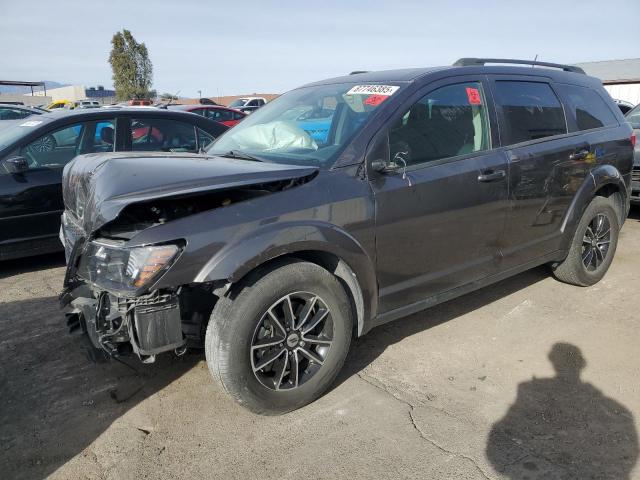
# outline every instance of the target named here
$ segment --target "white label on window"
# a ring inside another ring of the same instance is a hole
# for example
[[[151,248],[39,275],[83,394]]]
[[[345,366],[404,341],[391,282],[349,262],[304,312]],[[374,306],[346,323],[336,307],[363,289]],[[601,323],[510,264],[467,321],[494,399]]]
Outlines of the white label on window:
[[[42,121],[28,121],[21,124],[20,125],[20,126],[25,127],[33,127],[38,125],[42,123]]]
[[[347,95],[377,95],[390,96],[394,94],[400,87],[396,86],[382,85],[358,85],[351,88],[347,93]]]

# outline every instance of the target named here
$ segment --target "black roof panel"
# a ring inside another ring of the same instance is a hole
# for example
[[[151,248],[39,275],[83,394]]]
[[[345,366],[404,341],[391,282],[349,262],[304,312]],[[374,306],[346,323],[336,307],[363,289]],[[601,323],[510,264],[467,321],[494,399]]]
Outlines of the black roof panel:
[[[436,79],[447,76],[473,74],[519,75],[540,76],[547,77],[559,82],[568,82],[586,85],[592,85],[601,84],[600,80],[583,74],[540,66],[507,66],[503,65],[489,66],[480,65],[454,66],[446,66],[422,68],[414,68],[357,73],[323,80],[304,85],[304,87],[328,84],[343,83],[374,83],[389,82],[394,83],[403,82],[410,83],[426,76],[432,76]]]

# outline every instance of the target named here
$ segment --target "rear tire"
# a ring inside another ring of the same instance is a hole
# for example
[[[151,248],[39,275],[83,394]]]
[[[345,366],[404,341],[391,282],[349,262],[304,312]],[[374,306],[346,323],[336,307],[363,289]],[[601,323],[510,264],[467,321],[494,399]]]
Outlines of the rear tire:
[[[616,250],[619,232],[619,220],[613,202],[608,198],[598,196],[594,198],[586,208],[575,232],[567,257],[553,269],[554,276],[561,281],[578,286],[590,286],[601,280],[606,273],[613,259]]]
[[[205,352],[209,368],[215,380],[241,405],[256,413],[270,415],[282,414],[301,407],[317,399],[332,383],[343,365],[349,348],[353,326],[353,314],[347,294],[336,277],[324,269],[312,263],[295,260],[291,263],[281,263],[270,269],[256,271],[230,295],[220,299],[213,310],[207,329],[205,340]]]

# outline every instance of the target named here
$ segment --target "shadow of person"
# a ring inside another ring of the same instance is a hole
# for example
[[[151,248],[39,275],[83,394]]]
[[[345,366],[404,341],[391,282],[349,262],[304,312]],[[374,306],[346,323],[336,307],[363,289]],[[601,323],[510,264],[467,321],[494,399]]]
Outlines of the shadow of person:
[[[628,479],[638,456],[638,439],[632,414],[623,405],[608,397],[592,385],[581,381],[580,374],[586,363],[579,348],[567,343],[556,343],[549,354],[549,358],[556,372],[556,377],[533,380],[519,384],[516,400],[502,419],[494,425],[490,433],[486,453],[487,457],[497,471],[512,479]]]

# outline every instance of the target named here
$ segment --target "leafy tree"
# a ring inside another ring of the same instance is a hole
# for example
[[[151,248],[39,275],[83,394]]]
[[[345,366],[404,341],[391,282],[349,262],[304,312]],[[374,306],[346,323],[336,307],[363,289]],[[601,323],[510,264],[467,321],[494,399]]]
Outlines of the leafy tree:
[[[173,94],[169,93],[164,93],[160,95],[160,99],[163,100],[178,100],[179,98],[179,97]]]
[[[123,100],[149,98],[151,94],[152,76],[153,67],[145,44],[137,42],[129,30],[123,29],[122,32],[117,32],[111,40],[112,48],[109,58],[113,73],[113,78],[117,100]]]

